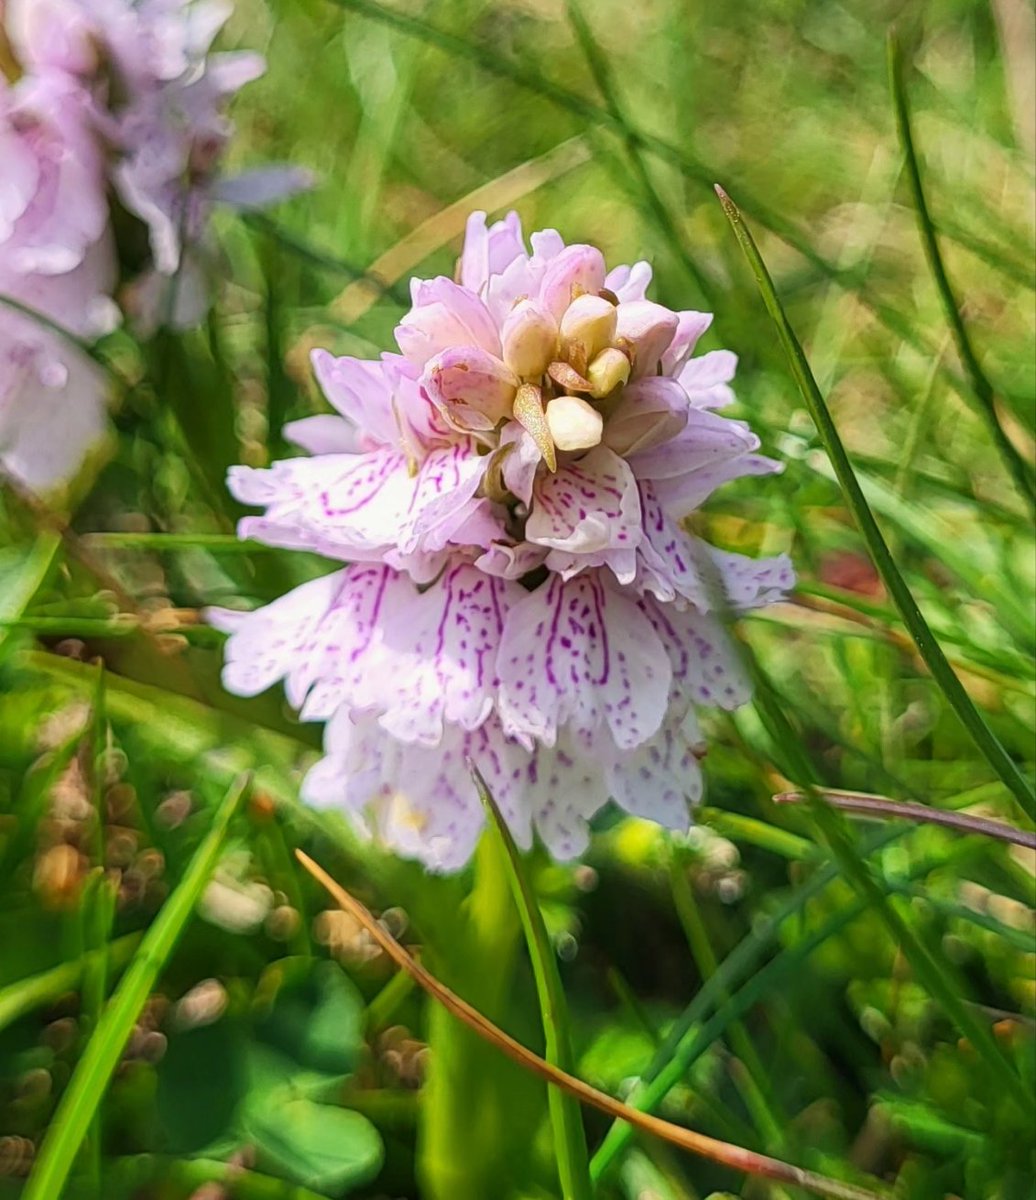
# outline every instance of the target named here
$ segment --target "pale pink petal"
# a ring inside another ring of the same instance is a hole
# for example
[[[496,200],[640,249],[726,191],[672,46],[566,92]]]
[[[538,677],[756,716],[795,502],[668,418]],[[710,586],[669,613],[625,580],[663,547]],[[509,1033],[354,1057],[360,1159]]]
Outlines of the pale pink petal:
[[[470,503],[484,478],[488,457],[478,454],[471,443],[463,442],[446,448],[431,451],[423,461],[413,484],[408,505],[401,517],[391,540],[405,553],[441,550],[451,541],[456,530],[468,520],[471,514]]]
[[[519,379],[498,357],[472,346],[445,349],[428,361],[422,380],[426,393],[452,427],[461,431],[490,432],[505,419],[510,417]]]
[[[701,573],[700,562],[707,553],[705,546],[689,534],[667,513],[659,502],[652,484],[645,482],[640,485],[643,520],[644,537],[637,551],[642,587],[662,601],[673,601],[678,598],[704,609],[708,607],[708,592]]]
[[[685,514],[695,510],[722,484],[740,477],[775,474],[783,471],[783,464],[760,454],[747,453],[710,466],[705,466],[684,475],[655,481],[655,491],[661,503],[671,512]]]
[[[554,748],[538,747],[528,770],[526,789],[537,833],[553,857],[560,861],[571,860],[584,852],[589,842],[588,820],[608,801],[608,788],[601,754],[582,746],[574,739],[562,733]]]
[[[488,576],[468,563],[449,569],[439,584],[418,596],[417,604],[409,605],[404,620],[396,621],[390,635],[401,645],[405,643],[411,665],[406,672],[406,687],[399,686],[403,664],[397,664],[393,676],[383,684],[389,698],[379,721],[398,740],[437,745],[443,737],[444,722],[470,731],[482,725],[491,713],[496,686],[496,654],[509,605],[526,594],[517,584]],[[392,620],[390,614],[383,614],[383,623]]]
[[[476,347],[498,357],[501,351],[497,326],[482,300],[473,292],[443,276],[429,281],[414,280],[412,287],[413,306],[396,329],[396,340],[404,356],[415,365],[422,366],[432,357],[444,350],[460,347]]]
[[[281,432],[285,440],[313,455],[335,453],[357,453],[362,450],[361,437],[357,428],[353,423],[341,417],[328,414],[320,414],[284,424]]]
[[[520,579],[534,570],[543,565],[548,553],[545,547],[536,546],[526,542],[514,546],[499,542],[492,542],[489,547],[475,562],[476,566],[488,574],[508,579]]]
[[[734,610],[743,611],[766,606],[782,601],[795,584],[795,574],[790,559],[784,554],[769,558],[751,558],[737,553],[722,551],[710,546],[708,550],[729,605]]]
[[[334,356],[322,348],[312,351],[311,362],[317,379],[326,398],[342,416],[355,425],[361,437],[373,445],[399,446],[399,429],[393,406],[393,383],[383,362]]]
[[[622,264],[609,272],[605,279],[605,286],[617,296],[620,302],[627,302],[644,299],[652,278],[652,269],[649,263],[641,260],[631,266]]]
[[[511,446],[504,459],[501,472],[505,486],[518,499],[528,506],[532,503],[533,485],[542,460],[542,455],[531,434],[516,422],[509,422],[504,428],[500,437],[501,453],[504,447]]]
[[[513,210],[506,217],[487,228],[485,212],[473,212],[468,218],[464,243],[459,266],[459,279],[462,286],[473,292],[482,293],[492,276],[502,274],[512,262],[526,255],[520,218]]]
[[[620,346],[624,341],[630,346],[632,355],[632,370],[631,377],[635,380],[654,374],[664,353],[669,347],[677,331],[678,319],[676,314],[663,306],[647,300],[637,300],[618,305],[617,314],[616,339]]]
[[[678,321],[677,328],[672,340],[661,358],[662,371],[664,375],[679,378],[681,369],[693,351],[699,339],[710,327],[713,321],[713,314],[687,310],[677,312]]]
[[[700,801],[702,793],[702,778],[696,754],[700,740],[693,725],[690,730],[678,723],[667,723],[652,739],[630,751],[615,756],[607,768],[608,787],[613,800],[632,815],[653,821],[676,831],[686,830],[690,822],[689,808]]]
[[[603,443],[619,455],[625,457],[649,450],[677,436],[688,422],[688,405],[686,393],[674,380],[652,375],[624,387],[619,402],[605,425]]]
[[[734,394],[729,385],[735,374],[738,360],[735,354],[727,350],[716,350],[697,357],[689,358],[680,370],[677,378],[687,393],[692,405],[700,410],[723,407],[733,402]]]
[[[693,704],[732,710],[746,703],[751,697],[751,683],[735,641],[719,616],[702,613],[693,608],[679,609],[672,605],[661,604],[648,595],[638,601],[641,612],[646,615],[669,658],[672,684],[669,702],[671,715],[682,718]]]
[[[288,592],[270,604],[248,613],[236,613],[222,609],[206,609],[205,618],[214,626],[231,633],[224,648],[223,686],[229,691],[239,696],[255,696],[269,688],[276,682],[304,668],[302,662],[307,646],[317,633],[348,573],[340,571],[306,583]],[[289,697],[297,707],[305,696],[305,687],[289,685]]]
[[[603,256],[596,248],[588,245],[576,244],[567,247],[548,262],[544,270],[537,297],[557,322],[577,295],[584,293],[596,294],[604,284],[606,272]]]
[[[315,550],[336,558],[371,558],[396,542],[404,522],[409,520],[416,485],[403,454],[385,449],[358,455],[334,454],[280,461],[267,470],[236,466],[228,473],[228,488],[244,504],[266,506],[264,517],[247,517],[239,523],[239,533],[273,545]]]
[[[672,674],[667,656],[648,619],[633,600],[607,587],[597,573],[586,573],[564,583],[555,576],[512,606],[506,622],[498,660],[500,687],[498,706],[504,730],[510,736],[556,744],[559,727],[567,725],[577,735],[590,736],[607,724],[617,745],[629,747],[647,739],[659,728],[664,714]]]

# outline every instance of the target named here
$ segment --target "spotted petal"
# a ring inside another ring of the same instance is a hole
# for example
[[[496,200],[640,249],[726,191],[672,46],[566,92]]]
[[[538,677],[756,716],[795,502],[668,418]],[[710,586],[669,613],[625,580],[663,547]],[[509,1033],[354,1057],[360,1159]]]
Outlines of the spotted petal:
[[[600,446],[552,474],[546,473],[536,478],[532,509],[526,525],[526,540],[552,549],[547,565],[568,577],[586,566],[611,565],[622,582],[629,582],[635,572],[635,549],[642,535],[640,501],[634,476],[627,463],[606,447]]]
[[[533,738],[553,747],[560,726],[569,725],[573,734],[589,737],[606,725],[618,746],[633,747],[653,735],[663,720],[672,672],[663,647],[649,620],[633,600],[607,587],[599,573],[585,573],[565,582],[556,576],[513,604],[506,621],[498,659],[500,686],[498,706],[505,732],[530,742]]]

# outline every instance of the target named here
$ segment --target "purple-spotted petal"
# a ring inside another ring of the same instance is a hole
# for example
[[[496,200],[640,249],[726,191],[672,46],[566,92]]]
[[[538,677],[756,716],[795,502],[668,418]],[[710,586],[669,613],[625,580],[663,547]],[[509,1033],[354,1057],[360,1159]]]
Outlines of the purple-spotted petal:
[[[632,750],[615,756],[608,766],[607,779],[612,799],[627,812],[677,831],[686,831],[690,820],[689,807],[701,801],[702,779],[696,752],[700,747],[700,734],[692,718],[690,723],[669,722],[650,740]]]
[[[244,504],[266,506],[265,516],[244,518],[239,525],[239,535],[289,548],[312,549],[336,558],[371,558],[396,543],[401,528],[409,517],[415,486],[404,455],[394,450],[383,449],[359,455],[335,454],[281,461],[266,469],[235,467],[228,474],[228,488]]]
[[[635,477],[627,463],[606,447],[594,448],[577,461],[538,477],[534,487],[532,509],[526,524],[526,536],[529,541],[569,554],[594,555],[613,550],[633,551],[641,538],[641,512]]]
[[[554,746],[561,726],[568,725],[573,733],[589,738],[606,725],[617,745],[628,747],[644,741],[661,726],[672,674],[667,656],[648,619],[633,600],[609,588],[597,573],[585,573],[565,582],[555,577],[513,605],[506,621],[498,659],[500,689],[498,705],[505,733]]]

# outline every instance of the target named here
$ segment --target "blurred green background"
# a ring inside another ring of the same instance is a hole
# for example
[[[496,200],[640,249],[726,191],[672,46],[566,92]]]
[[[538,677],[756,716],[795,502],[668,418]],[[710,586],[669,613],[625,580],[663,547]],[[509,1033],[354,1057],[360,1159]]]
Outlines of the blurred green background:
[[[295,794],[321,730],[297,724],[278,691],[245,703],[219,689],[220,637],[197,622],[205,603],[264,602],[327,566],[312,557],[235,546],[225,466],[284,456],[283,422],[325,408],[307,367],[312,346],[369,357],[390,344],[412,274],[451,273],[467,211],[518,209],[526,226],[601,245],[610,263],[649,259],[655,300],[717,314],[705,344],[739,354],[738,407],[786,472],[725,486],[693,524],[727,549],[793,556],[802,580],[793,600],[742,622],[768,701],[709,721],[706,809],[686,839],[605,812],[584,866],[531,865],[572,1011],[579,1074],[616,1095],[673,1057],[677,1035],[710,1019],[658,1111],[715,1136],[902,1197],[1018,1198],[1033,1196],[1032,1114],[1010,1089],[1032,1096],[1036,1066],[1035,854],[1025,848],[928,826],[837,823],[843,860],[809,808],[771,802],[789,783],[855,789],[1030,825],[926,672],[864,549],[712,184],[722,183],[752,228],[897,563],[966,689],[1008,752],[1030,779],[1035,747],[1032,517],[995,448],[925,259],[897,135],[886,65],[886,32],[897,26],[922,176],[950,279],[1007,438],[1030,460],[1036,369],[1033,261],[1034,13],[1027,0],[664,2],[449,1],[386,7],[371,0],[238,0],[222,44],[263,50],[269,72],[236,98],[233,166],[285,160],[318,172],[314,191],[263,217],[220,217],[222,284],[207,328],[140,346],[118,333],[102,348],[122,378],[113,444],[59,516],[4,494],[0,532],[0,1195],[17,1196],[110,988],[187,867],[238,771],[257,773],[194,917],[140,1012],[69,1184],[69,1196],[414,1197],[430,1002],[394,978],[389,963],[292,861],[303,845],[445,971],[474,952],[466,877],[437,881],[356,843],[340,819],[301,812]],[[598,1195],[639,1200],[806,1194],[733,1173],[640,1137],[599,1170]],[[499,1197],[558,1195],[542,1085],[508,1075],[514,1128],[499,1135]],[[520,964],[504,1025],[531,1046],[542,1038],[528,967]],[[961,1033],[961,1010],[994,1036],[980,1048]],[[591,1152],[600,1146],[607,1123],[586,1113]]]

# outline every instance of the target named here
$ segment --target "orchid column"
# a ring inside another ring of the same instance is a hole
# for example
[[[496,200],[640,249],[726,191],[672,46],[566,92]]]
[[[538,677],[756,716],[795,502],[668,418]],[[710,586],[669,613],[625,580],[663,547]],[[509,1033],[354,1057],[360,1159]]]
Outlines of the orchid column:
[[[464,762],[476,762],[521,848],[538,836],[555,858],[572,859],[587,847],[589,818],[610,798],[630,812],[682,830],[702,792],[697,706],[737,707],[751,690],[724,625],[724,615],[779,600],[794,578],[785,557],[757,561],[717,550],[687,532],[681,522],[724,480],[778,470],[746,425],[715,412],[730,401],[735,358],[729,352],[693,353],[710,315],[669,310],[644,298],[652,273],[645,262],[608,271],[598,249],[565,243],[554,230],[535,233],[527,250],[516,214],[490,227],[478,212],[471,216],[456,282],[443,277],[412,283],[413,306],[396,331],[399,350],[372,362],[314,353],[316,375],[337,414],[299,420],[284,432],[309,454],[262,469],[236,468],[229,479],[236,499],[265,511],[240,523],[240,534],[282,547],[314,550],[345,565],[252,613],[212,612],[213,622],[229,632],[223,682],[236,694],[256,695],[280,678],[304,719],[326,721],[325,755],[304,781],[305,800],[343,808],[364,833],[437,872],[456,871],[470,860],[485,820]],[[432,1054],[468,1053],[440,1042]],[[494,886],[480,864],[477,889]]]

